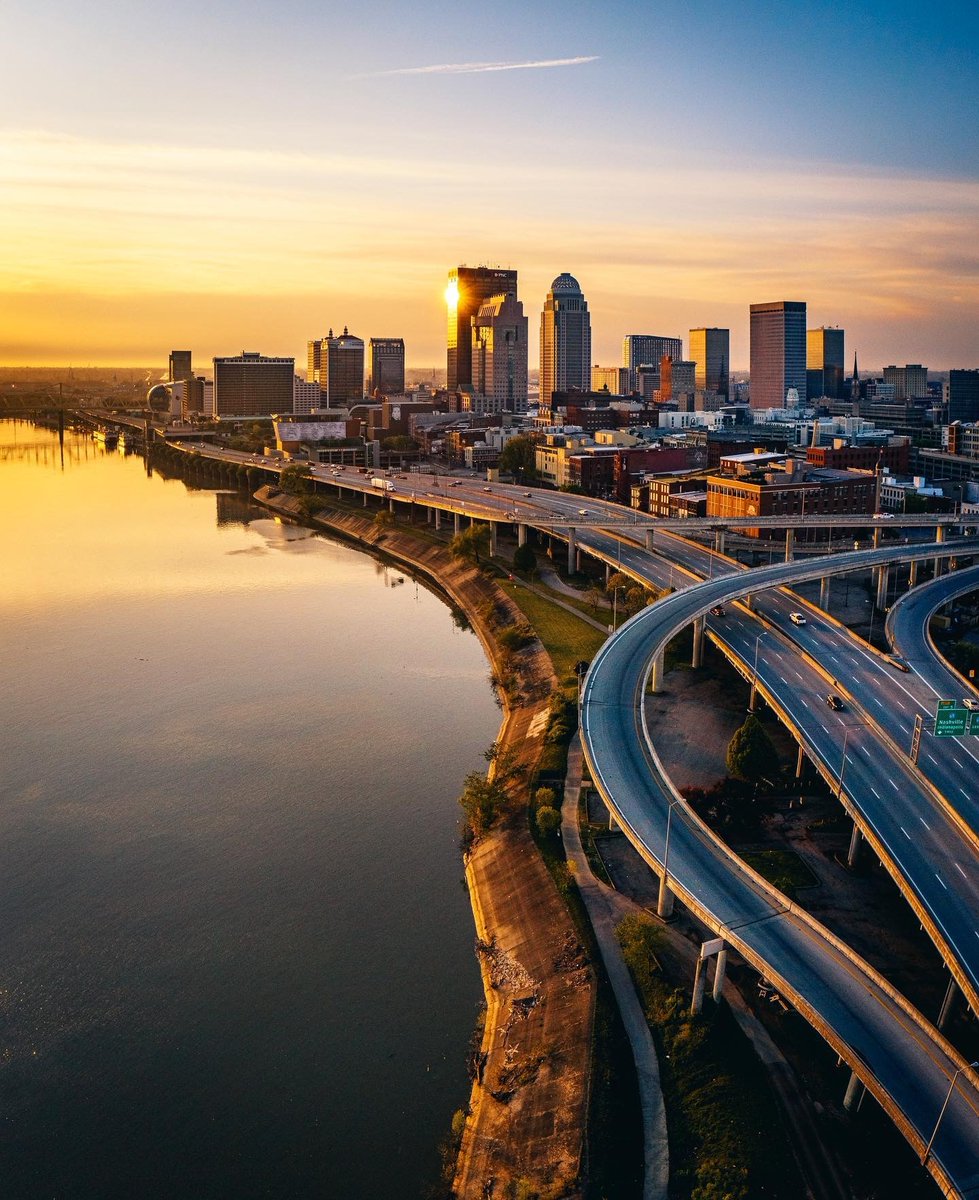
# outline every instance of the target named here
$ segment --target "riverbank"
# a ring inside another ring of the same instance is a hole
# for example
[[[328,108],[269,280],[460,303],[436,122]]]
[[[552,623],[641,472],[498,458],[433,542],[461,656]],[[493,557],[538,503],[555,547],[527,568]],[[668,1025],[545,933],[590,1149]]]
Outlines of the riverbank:
[[[527,822],[528,788],[543,751],[554,678],[549,658],[538,640],[505,656],[498,637],[523,622],[522,614],[502,589],[475,566],[455,559],[443,545],[424,541],[394,524],[379,524],[358,514],[328,508],[306,517],[300,499],[263,487],[254,498],[272,511],[341,536],[424,576],[466,614],[498,678],[509,677],[498,744],[511,753],[524,783],[509,815],[473,844],[466,855],[466,876],[476,924],[477,946],[487,1005],[482,1041],[474,1063],[474,1080],[451,1191],[462,1200],[504,1194],[509,1185],[541,1198],[580,1195],[587,1126],[596,984],[567,909],[537,850]]]

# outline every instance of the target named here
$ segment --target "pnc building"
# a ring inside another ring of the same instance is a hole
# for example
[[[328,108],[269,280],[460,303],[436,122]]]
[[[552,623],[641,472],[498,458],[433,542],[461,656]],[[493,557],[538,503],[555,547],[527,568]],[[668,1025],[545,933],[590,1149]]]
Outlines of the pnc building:
[[[517,271],[512,269],[460,266],[449,271],[446,295],[448,310],[447,349],[447,390],[452,391],[459,389],[471,390],[473,382],[472,359],[472,321],[485,301],[500,295],[517,295]]]
[[[796,389],[799,400],[805,401],[807,393],[806,302],[779,301],[750,305],[750,404],[753,409],[785,408],[788,389]]]

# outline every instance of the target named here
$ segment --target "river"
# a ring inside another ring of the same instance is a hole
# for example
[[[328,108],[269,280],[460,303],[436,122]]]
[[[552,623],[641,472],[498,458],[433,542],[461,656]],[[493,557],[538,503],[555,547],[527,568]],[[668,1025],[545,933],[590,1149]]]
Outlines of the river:
[[[481,991],[458,841],[456,797],[499,727],[486,664],[476,637],[456,625],[448,606],[407,576],[343,545],[274,519],[242,496],[190,488],[147,472],[144,462],[68,433],[62,457],[56,435],[24,423],[0,422],[2,724],[0,728],[0,1195],[13,1198],[410,1197],[422,1194],[437,1172],[437,1144],[469,1094],[464,1058]]]

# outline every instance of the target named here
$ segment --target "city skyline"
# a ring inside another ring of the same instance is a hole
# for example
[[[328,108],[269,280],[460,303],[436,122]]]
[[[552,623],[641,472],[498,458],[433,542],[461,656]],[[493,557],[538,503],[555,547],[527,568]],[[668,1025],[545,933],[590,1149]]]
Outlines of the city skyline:
[[[976,69],[974,12],[864,3],[839,12],[752,1],[731,12],[701,5],[571,4],[559,30],[548,16],[505,2],[474,46],[470,21],[447,23],[430,4],[400,14],[369,1],[358,14],[297,0],[245,17],[224,0],[203,11],[136,4],[124,24],[99,0],[81,14],[60,0],[11,0],[0,23],[15,54],[1,82],[0,161],[0,364],[156,362],[162,345],[190,345],[201,362],[247,348],[302,358],[308,331],[339,320],[363,334],[404,337],[409,369],[444,362],[444,278],[453,263],[517,268],[535,364],[537,320],[551,279],[565,269],[579,278],[593,316],[593,363],[614,366],[623,335],[648,328],[679,336],[704,325],[731,329],[731,369],[748,367],[748,306],[787,295],[807,301],[810,325],[841,325],[866,367],[918,360],[937,370],[975,365],[979,270],[973,244],[979,217],[979,118],[969,90]],[[489,104],[505,139],[471,138],[472,121]],[[161,65],[145,48],[168,40],[181,48]],[[655,54],[655,87],[639,87]],[[45,62],[45,87],[37,87],[35,63]]]

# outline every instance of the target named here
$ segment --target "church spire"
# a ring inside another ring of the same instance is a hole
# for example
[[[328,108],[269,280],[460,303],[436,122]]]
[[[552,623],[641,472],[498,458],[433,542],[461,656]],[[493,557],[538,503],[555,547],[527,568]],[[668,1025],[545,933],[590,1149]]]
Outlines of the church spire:
[[[855,401],[860,399],[860,388],[857,358],[857,354],[855,349],[854,354],[854,362],[853,373],[851,383],[851,399]]]

